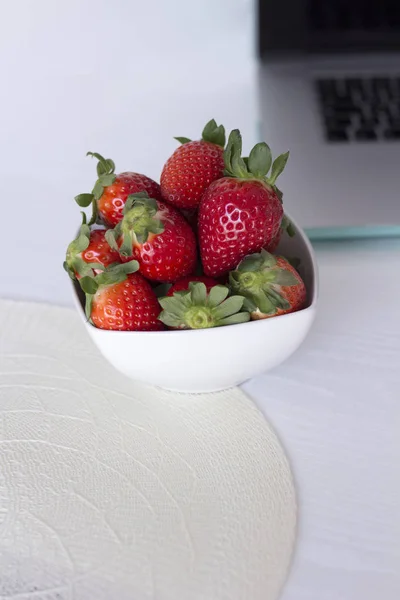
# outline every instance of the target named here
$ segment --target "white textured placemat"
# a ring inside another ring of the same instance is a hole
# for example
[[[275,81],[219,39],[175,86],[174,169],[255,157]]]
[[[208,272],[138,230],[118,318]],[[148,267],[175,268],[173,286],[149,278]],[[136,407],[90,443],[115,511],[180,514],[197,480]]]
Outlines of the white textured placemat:
[[[286,576],[295,539],[296,503],[290,468],[280,444],[260,413],[239,389],[216,394],[196,396],[173,394],[135,384],[118,375],[97,352],[72,310],[43,305],[0,301],[0,598],[24,600],[271,600],[277,598]]]

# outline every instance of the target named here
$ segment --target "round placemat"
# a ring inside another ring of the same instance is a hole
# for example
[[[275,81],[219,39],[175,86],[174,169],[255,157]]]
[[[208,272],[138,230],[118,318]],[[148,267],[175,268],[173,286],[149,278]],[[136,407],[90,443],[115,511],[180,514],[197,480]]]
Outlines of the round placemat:
[[[42,600],[177,600],[276,600],[288,571],[295,538],[296,504],[292,478],[287,459],[273,431],[254,405],[239,389],[204,395],[175,394],[139,385],[122,377],[100,356],[72,310],[45,305],[0,300],[0,597]]]

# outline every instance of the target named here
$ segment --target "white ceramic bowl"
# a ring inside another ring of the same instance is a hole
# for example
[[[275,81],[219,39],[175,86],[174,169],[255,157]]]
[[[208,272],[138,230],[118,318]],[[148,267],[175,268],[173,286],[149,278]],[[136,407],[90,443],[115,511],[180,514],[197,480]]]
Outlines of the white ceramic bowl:
[[[105,358],[120,372],[132,379],[176,391],[195,393],[216,391],[235,386],[258,374],[272,369],[283,362],[295,352],[307,336],[315,316],[318,291],[318,280],[316,260],[311,246],[303,230],[294,223],[296,234],[292,239],[284,235],[277,252],[287,257],[297,257],[302,261],[299,269],[308,290],[308,304],[304,310],[272,318],[235,325],[201,330],[150,332],[122,332],[97,329],[87,322],[78,286],[74,286],[76,304],[88,333]]]

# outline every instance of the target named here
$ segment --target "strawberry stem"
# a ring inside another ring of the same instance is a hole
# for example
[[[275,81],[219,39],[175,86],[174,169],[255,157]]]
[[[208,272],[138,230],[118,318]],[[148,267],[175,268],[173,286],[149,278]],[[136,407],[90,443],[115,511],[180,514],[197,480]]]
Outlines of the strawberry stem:
[[[166,325],[176,329],[202,329],[246,322],[250,320],[250,313],[242,311],[244,297],[236,295],[228,298],[229,290],[226,286],[216,285],[207,293],[206,285],[202,282],[190,282],[188,292],[177,292],[170,296],[159,300],[163,310],[158,318]]]
[[[139,269],[139,263],[135,260],[133,260],[123,264],[112,264],[99,274],[95,275],[87,275],[79,280],[80,287],[85,294],[85,313],[88,320],[91,324],[91,314],[93,297],[100,288],[120,283],[126,280],[128,275],[135,272]]]
[[[261,142],[255,145],[251,151],[249,157],[242,157],[242,138],[239,129],[231,130],[226,148],[224,152],[225,172],[227,176],[243,179],[258,179],[267,183],[275,188],[275,184],[276,180],[283,170],[287,162],[289,154],[288,152],[279,156],[272,162],[272,157],[270,148],[265,142]],[[267,176],[272,164],[272,168],[270,177]]]
[[[253,254],[248,256],[241,262],[236,270],[231,272],[229,278],[229,283],[232,293],[239,294],[246,298],[245,307],[252,312],[259,311],[266,315],[274,315],[278,309],[285,310],[290,308],[289,303],[280,292],[281,287],[298,285],[300,281],[293,273],[283,268],[278,266],[276,258],[271,254],[264,250],[259,253]]]
[[[91,193],[85,193],[77,195],[75,198],[76,203],[81,207],[86,208],[91,205],[92,209],[92,214],[88,224],[93,225],[98,220],[98,211],[97,202],[103,194],[104,188],[114,183],[116,176],[114,173],[115,167],[115,162],[111,159],[106,159],[98,153],[94,152],[87,152],[87,156],[93,157],[97,159],[98,163],[96,168],[98,177]]]
[[[211,119],[205,126],[202,133],[202,140],[224,147],[226,142],[225,129],[223,125],[218,126],[215,120]],[[184,144],[193,141],[186,137],[179,136],[174,138],[175,139],[182,144]]]
[[[136,194],[130,194],[127,199],[123,211],[123,220],[112,230],[108,230],[106,234],[106,238],[110,246],[114,249],[119,249],[121,255],[127,257],[132,256],[133,252],[133,246],[135,243],[142,244],[146,242],[151,234],[161,234],[164,230],[164,226],[161,220],[157,216],[158,208],[157,201],[149,197],[146,192],[140,192]]]

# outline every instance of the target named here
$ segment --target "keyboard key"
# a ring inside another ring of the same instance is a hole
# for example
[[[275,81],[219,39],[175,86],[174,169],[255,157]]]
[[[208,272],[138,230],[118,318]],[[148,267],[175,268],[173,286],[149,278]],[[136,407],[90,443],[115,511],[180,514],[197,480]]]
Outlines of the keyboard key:
[[[348,136],[345,130],[331,130],[327,129],[326,136],[329,141],[336,142],[341,142],[348,141]]]
[[[375,131],[371,129],[359,129],[355,134],[355,136],[356,140],[361,141],[372,141],[377,139],[377,135]]]
[[[363,80],[360,78],[349,78],[345,80],[346,82],[346,87],[349,92],[363,92],[364,90]]]
[[[341,129],[345,128],[351,124],[352,119],[350,113],[333,113],[328,117],[326,119],[326,124],[329,129]]]
[[[399,141],[400,139],[400,129],[397,130],[392,129],[385,131],[383,134],[384,138],[387,140]]]
[[[349,97],[345,97],[341,98],[338,97],[335,102],[335,107],[338,111],[347,112],[356,112],[360,109],[359,108],[355,103],[353,99]]]
[[[377,77],[372,79],[372,88],[377,91],[385,90],[389,90],[390,88],[390,78],[384,77]]]
[[[365,118],[361,118],[359,123],[360,129],[367,130],[374,130],[379,123],[380,121],[378,117],[372,116],[373,117]]]
[[[397,77],[392,79],[392,88],[395,92],[399,93],[400,91],[400,77]]]

